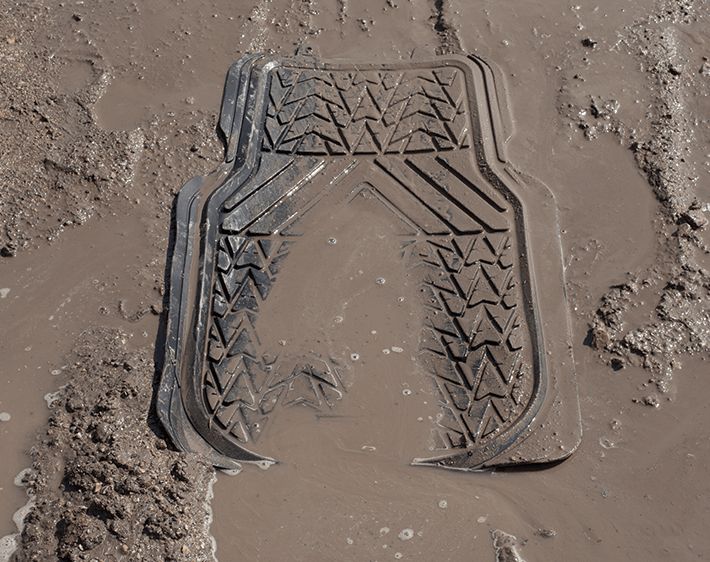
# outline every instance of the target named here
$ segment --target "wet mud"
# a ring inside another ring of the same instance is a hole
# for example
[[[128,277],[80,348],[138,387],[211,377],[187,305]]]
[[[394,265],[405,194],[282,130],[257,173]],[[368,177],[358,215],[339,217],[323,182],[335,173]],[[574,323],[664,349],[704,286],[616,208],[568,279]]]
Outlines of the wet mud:
[[[706,472],[710,454],[705,426],[709,336],[707,86],[707,2],[603,2],[596,5],[384,1],[230,3],[214,0],[197,7],[158,1],[149,5],[0,3],[0,139],[2,190],[0,194],[0,448],[0,536],[0,559],[35,560],[278,560],[692,560],[710,557],[706,525],[710,493]],[[156,422],[151,403],[163,352],[165,273],[173,197],[188,178],[214,170],[224,155],[214,130],[225,71],[242,53],[259,50],[287,55],[310,50],[329,58],[406,60],[420,54],[475,52],[499,64],[505,78],[514,125],[507,150],[522,174],[545,184],[554,195],[559,222],[584,435],[580,449],[564,463],[539,469],[460,474],[409,465],[413,450],[426,441],[429,393],[418,383],[409,353],[418,343],[419,308],[405,272],[392,268],[386,241],[381,253],[363,254],[356,240],[377,237],[391,241],[386,221],[348,222],[344,216],[318,216],[309,246],[322,245],[319,255],[303,254],[292,274],[299,293],[275,291],[268,305],[283,311],[282,321],[263,326],[270,345],[337,355],[345,376],[388,377],[383,387],[353,385],[334,416],[303,407],[283,410],[258,441],[282,461],[265,471],[248,465],[237,475],[218,474],[211,499],[212,470],[198,459],[175,451]],[[345,255],[352,268],[336,270]]]

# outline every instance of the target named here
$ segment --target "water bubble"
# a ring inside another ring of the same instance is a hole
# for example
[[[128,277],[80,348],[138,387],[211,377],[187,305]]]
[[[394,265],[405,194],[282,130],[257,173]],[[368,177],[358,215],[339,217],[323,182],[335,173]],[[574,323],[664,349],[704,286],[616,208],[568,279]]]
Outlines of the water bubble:
[[[391,347],[392,352],[397,353],[401,353],[405,350],[403,348],[396,346],[392,346],[394,347]]]
[[[407,541],[413,538],[414,537],[414,533],[413,529],[409,528],[408,528],[401,530],[399,534],[398,533],[398,538],[403,541]]]
[[[7,412],[0,412],[0,422],[6,422],[10,420],[11,419],[11,415]]]
[[[444,509],[448,508],[448,504],[446,500],[445,499],[441,499],[438,504],[439,508]]]
[[[352,353],[350,356],[352,361],[355,361],[359,360],[360,356],[358,353]]]
[[[375,282],[379,285],[383,285],[386,283],[386,279],[383,277],[378,277]]]
[[[330,237],[328,240],[328,244],[330,245],[334,245],[337,244],[337,239],[333,237]]]
[[[402,390],[402,394],[405,396],[408,396],[412,394],[412,390],[408,388],[406,388]]]

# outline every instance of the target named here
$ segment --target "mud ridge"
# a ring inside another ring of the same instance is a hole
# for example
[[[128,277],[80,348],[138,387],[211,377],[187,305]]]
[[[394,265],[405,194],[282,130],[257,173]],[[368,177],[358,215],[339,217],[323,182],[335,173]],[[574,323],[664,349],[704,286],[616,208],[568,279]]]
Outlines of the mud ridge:
[[[14,560],[18,562],[54,560],[69,561],[117,559],[140,560],[207,561],[215,559],[214,544],[209,532],[211,513],[206,498],[210,497],[215,470],[188,456],[171,451],[151,410],[153,363],[148,349],[129,351],[127,334],[117,330],[91,329],[82,335],[73,352],[71,381],[54,402],[48,427],[32,451],[32,472],[25,479],[34,505],[25,518],[25,525]]]
[[[708,3],[702,0],[678,3],[662,3],[655,15],[627,29],[625,42],[644,64],[650,84],[648,90],[654,93],[649,130],[634,136],[627,126],[616,127],[614,131],[628,144],[662,207],[662,227],[659,256],[653,269],[642,274],[635,274],[623,285],[611,288],[603,297],[591,323],[589,341],[615,369],[628,364],[639,365],[653,372],[654,389],[663,394],[670,392],[672,372],[681,365],[683,355],[710,353],[710,276],[702,261],[707,259],[708,251],[702,236],[708,222],[697,195],[697,172],[691,164],[693,146],[696,139],[692,101],[693,95],[702,89],[700,73],[689,69],[683,72],[680,60],[690,60],[681,36],[688,27],[706,21]],[[655,287],[659,294],[652,321],[646,324],[629,327],[626,319],[633,296],[646,287]],[[642,400],[649,405],[658,405],[652,394]]]
[[[462,48],[461,40],[455,26],[451,22],[450,13],[450,5],[449,0],[435,0],[434,4],[432,17],[434,30],[437,36],[439,43],[437,50],[437,54],[443,54],[462,53]]]

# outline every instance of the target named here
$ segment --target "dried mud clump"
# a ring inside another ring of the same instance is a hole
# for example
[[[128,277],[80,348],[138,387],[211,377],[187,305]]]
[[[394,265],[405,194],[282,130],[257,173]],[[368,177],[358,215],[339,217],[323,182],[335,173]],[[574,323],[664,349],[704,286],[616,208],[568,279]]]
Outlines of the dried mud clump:
[[[153,362],[147,350],[128,351],[126,334],[116,330],[94,329],[83,333],[74,351],[71,381],[55,399],[47,431],[33,450],[32,475],[27,478],[27,485],[35,505],[26,517],[16,561],[151,560],[193,561],[214,560],[213,547],[208,530],[211,517],[208,504],[214,470],[189,456],[169,450],[163,434],[151,412]]]
[[[0,161],[0,256],[12,256],[26,247],[37,244],[41,240],[51,240],[67,226],[84,223],[102,205],[119,195],[132,178],[143,142],[139,131],[127,132],[104,131],[98,126],[92,107],[103,93],[109,78],[103,59],[81,33],[68,34],[65,28],[59,29],[49,9],[39,5],[0,1],[0,85]]]

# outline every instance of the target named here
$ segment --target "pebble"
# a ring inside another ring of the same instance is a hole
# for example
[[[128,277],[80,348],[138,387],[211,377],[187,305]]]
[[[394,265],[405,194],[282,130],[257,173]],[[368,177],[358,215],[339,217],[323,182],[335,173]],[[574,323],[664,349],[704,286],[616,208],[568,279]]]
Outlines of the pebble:
[[[44,395],[44,399],[46,403],[48,408],[52,408],[59,399],[60,394],[60,390],[56,392],[51,392]]]

